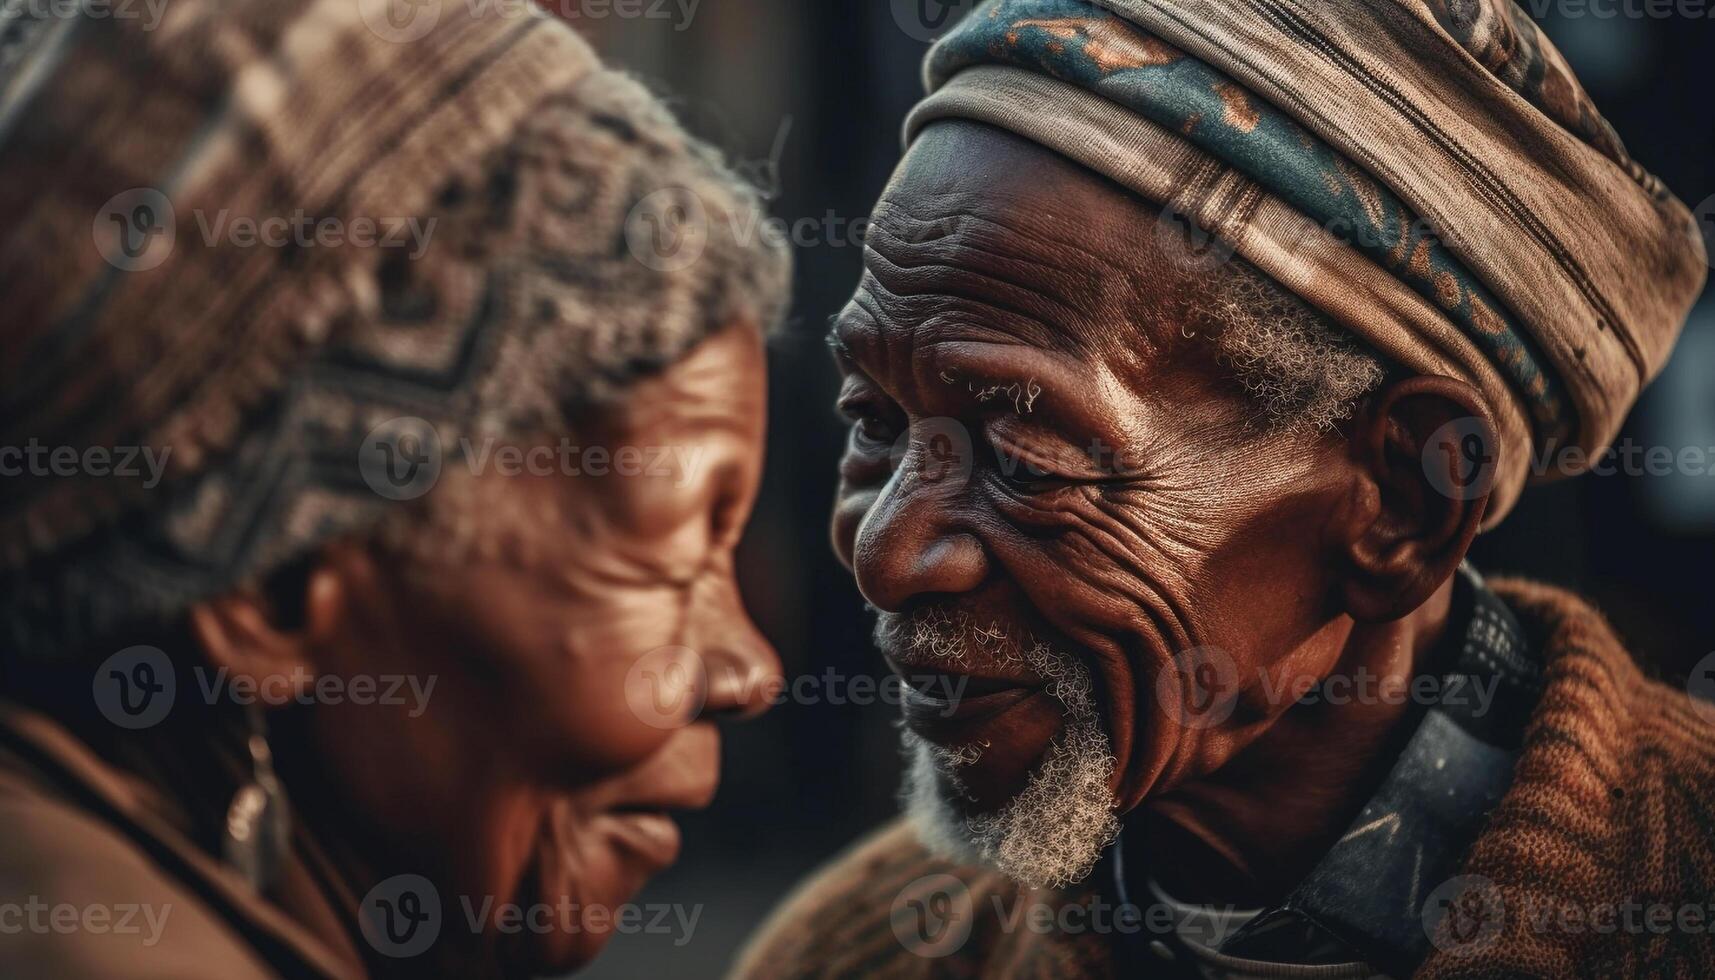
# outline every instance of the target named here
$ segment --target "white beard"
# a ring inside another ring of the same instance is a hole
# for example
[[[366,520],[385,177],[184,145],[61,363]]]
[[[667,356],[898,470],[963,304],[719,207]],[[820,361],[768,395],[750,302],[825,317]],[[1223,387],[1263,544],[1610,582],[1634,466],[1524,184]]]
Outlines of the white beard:
[[[1116,838],[1120,827],[1109,785],[1116,763],[1110,741],[1097,716],[1088,667],[1069,655],[1040,642],[1014,643],[996,630],[974,630],[966,619],[938,614],[912,617],[909,624],[885,615],[877,630],[878,640],[903,636],[911,647],[931,646],[941,655],[957,650],[954,660],[963,661],[965,648],[980,648],[986,657],[1021,658],[1049,682],[1045,690],[1064,706],[1066,722],[1017,796],[995,812],[966,816],[954,801],[965,797],[958,771],[981,757],[977,745],[951,750],[929,743],[906,727],[901,732],[909,761],[902,794],[906,815],[926,848],[951,860],[984,865],[1030,887],[1061,887],[1087,878],[1104,848]]]

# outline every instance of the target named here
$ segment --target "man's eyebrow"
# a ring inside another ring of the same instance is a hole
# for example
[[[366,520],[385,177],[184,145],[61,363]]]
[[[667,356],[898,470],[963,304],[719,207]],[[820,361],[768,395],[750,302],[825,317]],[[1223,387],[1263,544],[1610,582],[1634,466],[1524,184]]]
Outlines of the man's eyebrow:
[[[835,355],[847,359],[851,359],[851,351],[849,346],[840,335],[839,326],[837,318],[831,322],[830,328],[824,338],[826,344]]]

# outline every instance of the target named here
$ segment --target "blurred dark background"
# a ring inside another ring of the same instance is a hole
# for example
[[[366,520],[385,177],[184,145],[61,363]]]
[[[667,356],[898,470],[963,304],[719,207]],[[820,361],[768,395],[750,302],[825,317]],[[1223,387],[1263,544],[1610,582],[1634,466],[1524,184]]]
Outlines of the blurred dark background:
[[[966,0],[741,0],[636,4],[637,16],[620,16],[621,4],[544,0],[593,40],[610,62],[637,73],[672,104],[693,130],[722,147],[770,192],[773,215],[817,227],[796,250],[796,294],[790,321],[773,348],[770,447],[766,484],[740,558],[752,613],[780,651],[789,677],[839,675],[842,686],[819,684],[820,703],[789,702],[727,736],[723,791],[710,812],[685,818],[687,854],[638,900],[703,906],[692,939],[681,946],[652,935],[618,936],[589,977],[719,977],[748,932],[800,876],[893,813],[899,765],[891,704],[831,703],[853,676],[886,676],[867,644],[868,621],[858,594],[826,545],[826,518],[845,430],[831,409],[836,377],[821,338],[858,278],[861,248],[849,226],[866,215],[900,153],[899,124],[920,91],[919,62],[941,14],[959,15]],[[1594,476],[1532,489],[1506,523],[1477,542],[1473,558],[1486,573],[1516,573],[1573,587],[1598,602],[1644,657],[1677,682],[1715,643],[1715,301],[1698,306],[1667,371],[1646,394],[1621,437],[1639,446],[1700,447],[1710,454],[1701,472],[1668,476]],[[1568,58],[1635,156],[1706,217],[1715,205],[1715,18],[1638,16],[1651,7],[1634,0],[1532,0],[1526,6]]]

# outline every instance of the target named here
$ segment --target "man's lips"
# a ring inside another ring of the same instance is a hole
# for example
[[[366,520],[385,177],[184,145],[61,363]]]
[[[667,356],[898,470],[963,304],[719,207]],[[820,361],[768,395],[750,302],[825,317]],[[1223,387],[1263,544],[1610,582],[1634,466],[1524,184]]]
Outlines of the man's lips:
[[[1044,701],[1054,704],[1042,681],[1035,678],[984,676],[906,665],[887,655],[888,666],[904,681],[902,706],[905,723],[920,736],[939,745],[953,747],[979,741],[991,742],[1011,727],[1009,717],[1015,710],[1031,711]]]
[[[962,664],[955,668],[940,660],[919,660],[903,655],[883,652],[883,658],[890,670],[911,686],[950,700],[960,698],[968,699],[1017,688],[1040,688],[1045,686],[1045,680],[1031,673],[1002,670],[984,665],[966,669]]]

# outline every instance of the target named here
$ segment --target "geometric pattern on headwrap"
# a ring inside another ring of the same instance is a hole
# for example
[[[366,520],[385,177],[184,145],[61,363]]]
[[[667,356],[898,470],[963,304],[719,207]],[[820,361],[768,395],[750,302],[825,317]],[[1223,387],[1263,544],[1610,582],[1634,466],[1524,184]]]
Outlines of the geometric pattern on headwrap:
[[[152,490],[112,476],[8,477],[0,504],[0,649],[8,659],[56,659],[117,638],[114,631],[166,622],[194,602],[258,577],[338,535],[366,532],[412,504],[379,495],[365,479],[359,451],[376,425],[405,416],[425,421],[453,466],[463,438],[564,432],[568,414],[677,359],[719,325],[741,318],[769,328],[783,311],[789,267],[783,247],[767,235],[737,236],[761,202],[636,82],[606,68],[569,28],[534,11],[450,7],[428,34],[401,42],[376,34],[354,0],[174,0],[157,31],[140,31],[134,21],[64,18],[32,33],[22,69],[30,84],[8,86],[0,112],[0,204],[17,223],[0,247],[0,286],[10,305],[0,337],[0,444],[169,449],[166,480]],[[263,248],[201,238],[198,222],[288,216],[298,210],[318,219],[405,218],[436,222],[423,253],[349,246]],[[174,208],[176,242],[159,268],[130,272],[107,263],[92,243],[91,223],[111,196],[134,187],[158,188]],[[700,208],[706,242],[694,262],[648,262],[631,246],[639,202],[664,196]]]
[[[1544,358],[1513,317],[1425,223],[1384,186],[1278,109],[1253,97],[1229,77],[1109,11],[1082,0],[994,0],[977,16],[968,17],[932,50],[925,69],[932,88],[974,64],[1005,64],[1036,71],[1084,87],[1169,129],[1246,174],[1324,226],[1341,229],[1352,245],[1441,308],[1502,370],[1528,404],[1537,440],[1565,440],[1572,422],[1559,381],[1544,368]]]

